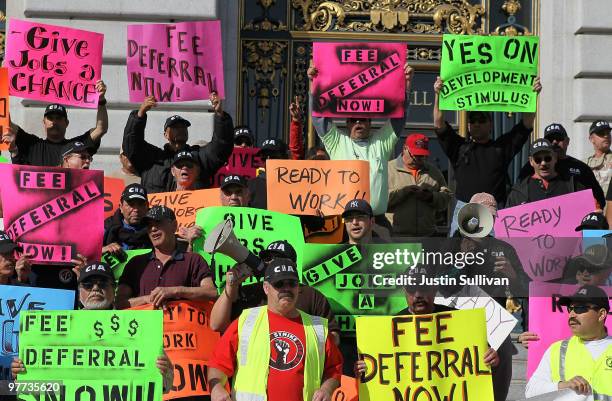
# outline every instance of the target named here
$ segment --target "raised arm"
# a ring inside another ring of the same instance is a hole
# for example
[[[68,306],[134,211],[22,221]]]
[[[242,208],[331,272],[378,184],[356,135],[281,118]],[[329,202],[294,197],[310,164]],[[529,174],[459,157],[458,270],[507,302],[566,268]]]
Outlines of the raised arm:
[[[433,116],[434,130],[441,130],[444,126],[444,116],[442,112],[439,107],[439,93],[443,86],[443,82],[438,75],[434,84],[434,95]]]
[[[404,111],[404,116],[401,118],[391,119],[391,124],[395,133],[399,137],[403,130],[408,117],[410,100],[409,102],[409,96],[414,75],[414,69],[408,65],[407,61],[404,66],[404,71],[406,83],[405,90],[406,94],[405,98]]]
[[[131,112],[125,127],[122,146],[123,152],[139,174],[149,169],[155,160],[163,158],[163,151],[159,148],[145,141],[145,131],[147,120],[147,112],[157,105],[154,96],[149,96],[144,100],[139,109]]]
[[[533,130],[536,113],[535,112],[533,113],[523,113],[522,117],[522,121],[525,127],[531,131],[532,130]],[[539,76],[534,79],[533,89],[536,93],[536,104],[542,88],[540,78]]]
[[[96,81],[96,90],[99,94],[98,109],[97,107],[96,126],[90,130],[90,135],[91,139],[95,142],[99,142],[103,136],[108,130],[108,114],[106,105],[107,101],[105,95],[107,88],[105,84],[102,80]]]

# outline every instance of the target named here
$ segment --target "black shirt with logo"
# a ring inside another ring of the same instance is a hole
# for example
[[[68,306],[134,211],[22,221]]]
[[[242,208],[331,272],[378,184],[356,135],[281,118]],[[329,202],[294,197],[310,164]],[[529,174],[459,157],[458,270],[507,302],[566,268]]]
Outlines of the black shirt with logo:
[[[16,144],[18,149],[18,153],[16,157],[11,159],[13,164],[41,166],[59,166],[61,161],[61,150],[66,144],[74,142],[82,142],[87,146],[92,149],[92,155],[96,153],[100,145],[100,141],[95,141],[91,139],[90,130],[79,136],[58,142],[52,142],[47,139],[43,139],[35,135],[30,134],[19,128],[16,138]]]

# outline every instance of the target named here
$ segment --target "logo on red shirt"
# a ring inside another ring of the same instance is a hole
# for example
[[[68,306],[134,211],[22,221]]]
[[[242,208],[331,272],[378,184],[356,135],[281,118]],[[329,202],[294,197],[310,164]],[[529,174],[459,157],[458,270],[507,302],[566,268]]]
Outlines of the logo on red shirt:
[[[298,337],[286,331],[276,331],[271,333],[270,334],[270,343],[271,347],[270,360],[270,367],[277,370],[283,371],[287,371],[292,369],[299,365],[304,355],[304,345]]]

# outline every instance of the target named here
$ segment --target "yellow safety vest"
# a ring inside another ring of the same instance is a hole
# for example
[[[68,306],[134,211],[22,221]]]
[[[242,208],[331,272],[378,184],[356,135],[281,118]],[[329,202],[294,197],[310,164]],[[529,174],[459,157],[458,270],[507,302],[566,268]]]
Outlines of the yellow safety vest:
[[[238,340],[237,363],[232,391],[232,399],[236,401],[267,401],[267,388],[270,358],[270,335],[267,306],[262,306],[245,310],[241,313],[238,323]],[[317,316],[309,315],[299,310],[304,328],[306,341],[305,348],[303,401],[310,401],[315,391],[320,388],[325,360],[325,345],[327,337],[327,319]]]
[[[555,383],[568,380],[576,376],[581,376],[587,380],[592,388],[594,401],[612,401],[612,344],[608,346],[604,352],[595,360],[580,338],[576,336],[572,336],[569,340],[564,340],[556,342],[551,346],[550,361],[552,379]]]

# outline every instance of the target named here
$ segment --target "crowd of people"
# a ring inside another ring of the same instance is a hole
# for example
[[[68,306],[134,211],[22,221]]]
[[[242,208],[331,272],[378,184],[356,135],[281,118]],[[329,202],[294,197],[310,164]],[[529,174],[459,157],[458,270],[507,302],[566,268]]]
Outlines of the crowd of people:
[[[330,401],[343,373],[359,377],[367,373],[367,367],[356,352],[355,341],[342,335],[328,300],[321,292],[299,281],[296,245],[279,238],[258,255],[266,267],[262,283],[242,287],[251,272],[241,263],[227,272],[223,289],[215,288],[213,268],[191,246],[204,235],[201,226],[178,229],[176,213],[169,207],[149,205],[148,194],[211,188],[215,173],[226,164],[235,147],[253,147],[257,144],[249,127],[236,127],[214,91],[209,98],[214,112],[214,130],[209,144],[190,145],[190,122],[178,114],[168,117],[163,127],[165,145],[161,149],[145,140],[147,113],[158,104],[154,97],[147,97],[137,110],[131,112],[126,123],[119,158],[121,166],[115,176],[126,180],[117,210],[104,223],[103,252],[119,256],[128,250],[151,249],[150,253],[131,258],[117,284],[108,265],[78,255],[71,268],[36,265],[4,231],[0,231],[0,284],[76,290],[78,306],[85,310],[122,309],[147,304],[160,308],[170,300],[214,301],[209,327],[223,334],[209,363],[208,382],[211,400],[297,400]],[[288,145],[283,134],[263,140],[258,153],[261,160],[364,160],[369,162],[371,200],[353,199],[346,203],[342,215],[345,243],[357,245],[404,242],[413,238],[458,237],[461,249],[477,247],[488,250],[492,275],[510,278],[513,286],[491,296],[505,307],[508,291],[516,297],[525,297],[527,277],[513,247],[491,236],[476,239],[463,231],[458,215],[467,203],[481,204],[495,217],[498,210],[591,188],[593,195],[593,213],[586,216],[580,229],[607,229],[612,221],[612,195],[609,184],[612,165],[611,126],[605,121],[595,121],[587,132],[595,152],[583,162],[568,155],[569,137],[562,124],[552,122],[543,130],[543,136],[529,144],[529,163],[524,166],[518,181],[511,184],[507,168],[532,135],[535,114],[526,114],[510,131],[493,140],[491,112],[468,112],[468,136],[461,136],[445,119],[439,107],[439,93],[444,82],[438,77],[434,85],[433,130],[454,172],[455,185],[451,187],[438,167],[428,160],[430,137],[419,133],[408,133],[399,156],[394,153],[396,143],[404,134],[405,118],[388,120],[376,130],[370,118],[347,118],[344,125],[322,117],[310,117],[322,145],[304,149],[303,132],[304,116],[296,98],[288,110],[291,119]],[[581,285],[574,295],[559,302],[567,308],[572,338],[551,345],[526,387],[526,397],[568,388],[578,394],[590,394],[598,401],[612,398],[612,375],[606,365],[611,358],[612,340],[604,327],[609,308],[606,294],[599,287],[611,283],[612,255],[604,245],[602,262],[593,261],[588,254],[570,260],[574,282]],[[61,104],[49,104],[43,114],[43,138],[26,132],[13,121],[3,137],[13,164],[88,169],[107,132],[106,85],[100,80],[95,87],[100,96],[94,127],[79,136],[67,137],[69,122],[67,109]],[[266,209],[267,197],[265,163],[255,179],[228,174],[219,185],[220,205]],[[510,384],[514,347],[509,338],[497,349],[489,348],[483,360],[492,370],[495,401],[506,400]],[[434,313],[449,309],[435,304],[436,286],[405,286],[406,315]],[[157,362],[167,392],[172,388],[173,362],[163,353]],[[314,231],[323,226],[324,216],[300,216],[305,230]],[[453,217],[448,230],[441,232],[435,216],[451,208]],[[527,346],[538,339],[538,333],[529,332],[525,315],[520,342]],[[422,266],[407,273],[418,278],[438,274],[431,266]],[[298,346],[299,358],[287,359],[289,337]],[[407,63],[404,67],[407,95],[415,72]],[[16,358],[11,369],[17,376],[28,368]],[[320,71],[310,66],[307,77],[315,80]],[[538,94],[542,88],[537,78],[532,90]],[[231,376],[234,380],[229,393],[226,384]]]

